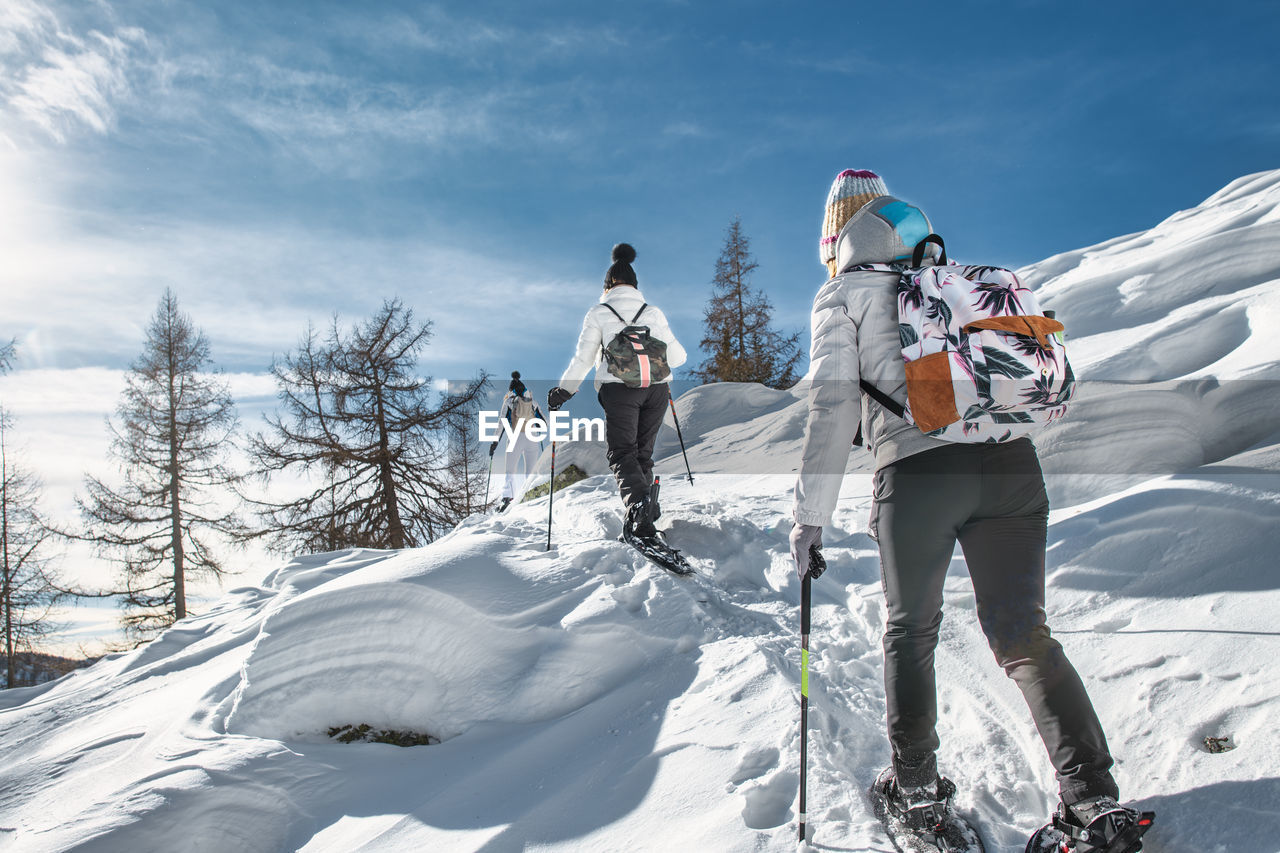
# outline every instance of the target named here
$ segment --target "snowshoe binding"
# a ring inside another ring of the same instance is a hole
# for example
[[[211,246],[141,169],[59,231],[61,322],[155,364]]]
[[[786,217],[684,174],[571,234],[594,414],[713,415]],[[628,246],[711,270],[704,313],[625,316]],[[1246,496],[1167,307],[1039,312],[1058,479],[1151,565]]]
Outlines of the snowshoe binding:
[[[905,853],[984,853],[983,841],[971,825],[954,811],[951,802],[956,790],[954,783],[941,776],[933,785],[905,789],[898,785],[894,771],[891,766],[879,775],[870,792],[874,812],[885,828],[896,849]]]
[[[1051,822],[1036,832],[1028,842],[1025,853],[1139,853],[1143,848],[1141,837],[1153,826],[1154,812],[1143,812],[1121,806],[1112,797],[1100,796],[1077,802],[1069,807],[1060,804]]]
[[[630,507],[624,524],[622,541],[633,547],[651,561],[674,574],[683,575],[693,574],[694,570],[680,552],[666,543],[653,525],[650,502],[647,497]]]

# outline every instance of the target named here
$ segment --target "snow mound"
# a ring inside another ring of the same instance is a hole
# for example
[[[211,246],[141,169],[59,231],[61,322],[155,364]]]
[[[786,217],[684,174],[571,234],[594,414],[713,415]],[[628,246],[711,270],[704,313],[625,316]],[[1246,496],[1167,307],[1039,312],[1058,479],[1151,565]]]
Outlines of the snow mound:
[[[314,738],[338,723],[366,723],[376,728],[413,729],[443,739],[455,737],[479,722],[526,723],[557,717],[582,706],[628,677],[646,660],[646,650],[659,651],[660,646],[623,627],[586,629],[572,633],[539,626],[513,628],[452,596],[410,584],[377,582],[331,591],[324,590],[290,601],[267,617],[246,662],[225,727],[228,732],[278,739]]]

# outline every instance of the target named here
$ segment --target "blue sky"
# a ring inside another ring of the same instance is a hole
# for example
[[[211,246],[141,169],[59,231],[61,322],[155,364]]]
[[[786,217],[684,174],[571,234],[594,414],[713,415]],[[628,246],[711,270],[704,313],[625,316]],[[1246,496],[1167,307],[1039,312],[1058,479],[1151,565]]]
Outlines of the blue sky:
[[[359,319],[394,294],[434,321],[437,337],[423,364],[435,376],[465,377],[480,369],[554,379],[570,357],[582,313],[597,294],[612,242],[635,243],[642,289],[667,311],[684,342],[696,345],[713,265],[726,224],[740,215],[760,265],[754,282],[774,299],[781,326],[801,327],[823,272],[815,254],[823,202],[832,177],[844,167],[876,169],[894,192],[924,207],[958,259],[1018,265],[1143,228],[1196,203],[1237,176],[1280,165],[1280,99],[1275,90],[1280,9],[1274,2],[1201,4],[1002,2],[944,3],[603,3],[75,2],[7,0],[0,14],[0,233],[0,336],[20,338],[23,367],[125,366],[139,351],[144,323],[166,285],[211,337],[215,359],[229,371],[257,372],[297,340],[308,320]]]

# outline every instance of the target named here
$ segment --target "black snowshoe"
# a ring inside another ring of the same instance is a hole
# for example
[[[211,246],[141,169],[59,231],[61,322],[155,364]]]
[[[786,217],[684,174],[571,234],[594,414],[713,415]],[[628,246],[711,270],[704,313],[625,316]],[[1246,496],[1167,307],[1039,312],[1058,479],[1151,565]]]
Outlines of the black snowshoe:
[[[622,541],[634,548],[651,561],[665,569],[679,575],[693,574],[694,570],[680,552],[666,543],[653,524],[650,499],[646,497],[631,507],[624,523]]]
[[[1051,822],[1036,832],[1028,842],[1025,853],[1137,853],[1143,849],[1141,838],[1152,826],[1155,814],[1149,811],[1143,812],[1121,806],[1113,798],[1104,796],[1078,802],[1069,807],[1060,804]]]
[[[898,785],[894,771],[891,766],[880,774],[870,791],[873,809],[878,819],[883,823],[891,841],[898,850],[911,853],[984,853],[983,842],[974,828],[954,811],[951,802],[956,790],[955,785],[945,777],[939,777],[935,785],[916,788],[903,788]]]
[[[505,511],[511,504],[513,499],[509,497],[504,497],[499,505],[496,510],[496,513],[501,513]]]

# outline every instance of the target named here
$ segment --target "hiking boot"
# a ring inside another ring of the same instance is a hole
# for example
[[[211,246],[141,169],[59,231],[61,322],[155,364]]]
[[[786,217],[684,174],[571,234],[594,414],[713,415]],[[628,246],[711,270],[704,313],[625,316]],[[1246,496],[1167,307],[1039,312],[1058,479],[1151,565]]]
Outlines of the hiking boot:
[[[504,497],[501,502],[496,511],[496,512],[500,513],[506,510],[511,504],[513,499],[509,497]]]
[[[631,506],[628,511],[624,524],[624,539],[651,539],[656,537],[657,532],[652,519],[652,508],[647,496]]]
[[[1123,807],[1112,797],[1103,795],[1079,801],[1069,806],[1060,805],[1056,825],[1075,842],[1069,849],[1079,853],[1134,853],[1143,849],[1139,837],[1146,828],[1140,824],[1144,816],[1136,810]]]
[[[889,813],[910,830],[933,830],[942,824],[956,790],[955,785],[949,780],[940,776],[930,785],[907,787],[899,785],[894,771],[892,766],[881,772],[872,789],[884,799]]]

